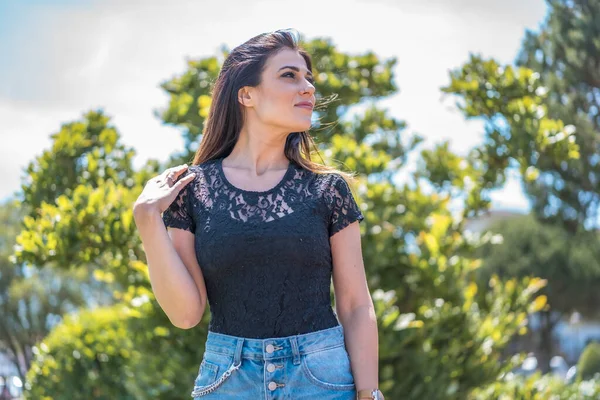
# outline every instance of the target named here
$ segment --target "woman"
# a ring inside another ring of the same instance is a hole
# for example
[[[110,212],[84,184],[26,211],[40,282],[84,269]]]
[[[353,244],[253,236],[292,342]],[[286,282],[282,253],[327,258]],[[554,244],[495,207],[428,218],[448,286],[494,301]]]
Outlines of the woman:
[[[152,288],[161,307],[175,326],[188,330],[198,324],[208,303],[212,312],[204,352],[191,396],[220,399],[384,399],[378,388],[378,336],[376,319],[364,272],[359,224],[363,218],[342,172],[311,161],[310,155],[315,146],[308,131],[315,102],[315,90],[310,57],[298,44],[295,31],[281,30],[255,37],[234,49],[225,60],[213,90],[211,105],[200,145],[192,164],[170,168],[148,182],[134,206],[135,218],[147,257]],[[331,308],[330,285],[333,276],[336,311]]]

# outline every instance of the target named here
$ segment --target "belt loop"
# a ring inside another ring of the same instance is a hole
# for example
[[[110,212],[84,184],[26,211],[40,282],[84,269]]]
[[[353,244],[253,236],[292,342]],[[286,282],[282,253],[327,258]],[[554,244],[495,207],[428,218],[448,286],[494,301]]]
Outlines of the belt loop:
[[[293,353],[293,364],[295,365],[299,365],[301,360],[300,359],[300,354],[296,336],[291,336],[290,341]]]
[[[234,365],[241,365],[242,353],[244,338],[238,338],[237,340],[237,344],[234,356]]]

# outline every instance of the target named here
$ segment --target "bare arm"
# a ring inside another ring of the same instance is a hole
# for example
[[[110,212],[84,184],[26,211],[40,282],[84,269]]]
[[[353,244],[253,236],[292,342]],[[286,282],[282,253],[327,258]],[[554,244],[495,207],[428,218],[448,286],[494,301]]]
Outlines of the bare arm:
[[[133,206],[134,219],[139,232],[146,255],[152,289],[159,304],[174,325],[183,329],[188,329],[198,324],[202,317],[206,304],[206,289],[202,273],[197,261],[194,245],[194,235],[191,231],[175,228],[166,229],[161,214],[179,197],[178,201],[184,201],[180,194],[185,195],[184,187],[194,179],[194,172],[181,177],[188,167],[184,164],[167,170],[149,180]]]
[[[174,325],[183,329],[189,329],[198,324],[201,319],[206,307],[206,291],[202,275],[195,259],[193,244],[194,234],[175,228],[176,233],[169,234],[158,211],[141,207],[134,207],[135,220],[143,245],[146,255],[152,289],[159,304]],[[193,269],[197,270],[194,274],[189,271]]]
[[[335,234],[330,238],[333,261],[333,279],[335,294],[336,311],[340,321],[344,328],[346,343],[350,357],[352,370],[357,390],[373,389],[378,387],[379,373],[378,368],[379,352],[377,319],[366,279],[362,255],[360,230],[358,222],[354,222],[346,228]]]

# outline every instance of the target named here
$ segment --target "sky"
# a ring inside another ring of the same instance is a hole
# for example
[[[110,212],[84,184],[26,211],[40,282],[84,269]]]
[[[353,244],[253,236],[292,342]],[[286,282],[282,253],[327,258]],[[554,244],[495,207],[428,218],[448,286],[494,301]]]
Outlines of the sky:
[[[124,144],[137,150],[134,166],[138,167],[150,158],[166,160],[171,153],[180,151],[184,146],[180,129],[162,124],[153,111],[167,105],[167,97],[158,84],[186,70],[186,59],[215,55],[222,45],[232,48],[259,33],[293,27],[307,38],[330,37],[340,51],[357,54],[373,51],[382,59],[396,57],[398,61],[394,72],[398,93],[379,102],[393,117],[406,121],[409,135],[417,133],[426,139],[424,147],[449,139],[453,150],[463,155],[483,139],[483,121],[466,120],[456,107],[453,97],[442,98],[440,88],[449,83],[449,71],[460,67],[473,52],[509,65],[515,59],[526,29],[537,30],[548,11],[543,0],[342,0],[292,2],[279,0],[230,1],[224,2],[189,0],[158,1],[154,0],[0,0],[0,168],[3,178],[0,182],[0,201],[4,201],[20,189],[26,165],[50,146],[50,135],[60,130],[61,123],[79,119],[88,110],[102,108],[119,130]],[[529,207],[517,176],[512,176],[504,187],[492,193],[492,208],[526,211]],[[398,183],[406,178],[399,174]]]

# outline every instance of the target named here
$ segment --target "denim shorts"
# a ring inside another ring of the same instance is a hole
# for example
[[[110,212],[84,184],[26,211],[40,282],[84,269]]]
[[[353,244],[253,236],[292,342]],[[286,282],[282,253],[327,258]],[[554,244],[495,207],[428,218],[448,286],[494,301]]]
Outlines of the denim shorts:
[[[356,391],[348,353],[345,344],[342,324],[331,328],[293,336],[259,339],[232,336],[209,331],[203,356],[191,395],[193,398],[204,397],[208,399],[235,400],[243,399],[254,400],[274,400],[331,399],[352,400],[356,399]]]

